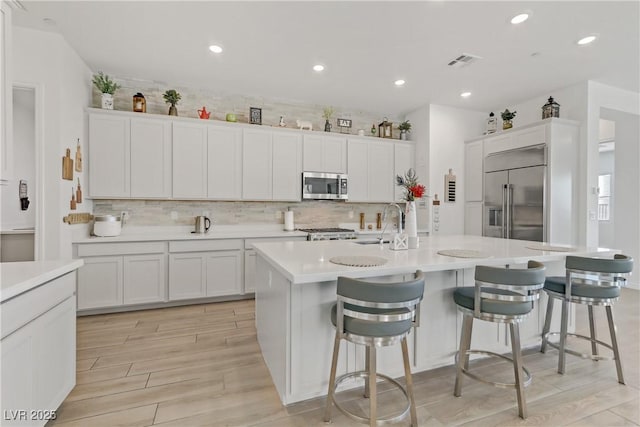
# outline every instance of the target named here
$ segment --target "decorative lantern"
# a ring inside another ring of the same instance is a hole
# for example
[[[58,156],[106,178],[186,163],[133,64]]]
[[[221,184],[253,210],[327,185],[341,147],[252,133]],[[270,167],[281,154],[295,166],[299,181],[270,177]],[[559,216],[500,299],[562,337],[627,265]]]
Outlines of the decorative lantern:
[[[139,112],[146,113],[146,101],[143,95],[144,94],[137,92],[133,97],[133,111],[135,112]]]
[[[543,106],[542,109],[542,119],[544,119],[554,117],[558,118],[559,117],[559,113],[560,105],[556,102],[554,101],[553,97],[549,97],[548,102],[548,103]]]
[[[392,122],[388,122],[386,116],[378,126],[378,136],[384,138],[392,138]]]
[[[487,127],[486,132],[487,134],[494,133],[497,131],[497,116],[496,118],[493,112],[491,112],[488,119],[487,120]]]

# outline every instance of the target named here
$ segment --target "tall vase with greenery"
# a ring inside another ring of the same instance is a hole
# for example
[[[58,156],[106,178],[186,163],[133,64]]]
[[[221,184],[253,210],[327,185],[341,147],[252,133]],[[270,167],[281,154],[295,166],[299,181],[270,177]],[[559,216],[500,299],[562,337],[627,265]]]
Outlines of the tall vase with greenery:
[[[405,213],[405,218],[406,232],[408,236],[408,243],[409,249],[416,249],[419,245],[419,240],[417,234],[417,221],[415,199],[423,197],[426,191],[426,187],[418,182],[418,177],[412,167],[405,174],[404,176],[396,175],[396,184],[399,186],[404,187],[405,192],[403,197],[406,202]]]
[[[172,89],[167,91],[162,95],[166,103],[170,104],[168,115],[178,116],[178,112],[176,106],[181,98],[181,96],[176,90]]]
[[[335,110],[331,107],[325,107],[323,111],[323,116],[325,119],[325,129],[324,127],[325,132],[330,132],[332,126],[329,120],[330,120]]]
[[[101,70],[99,73],[93,76],[92,82],[101,93],[101,107],[104,109],[109,109],[113,110],[114,108],[113,96],[115,92],[120,86],[116,83],[107,75],[106,76]]]
[[[400,140],[408,140],[408,135],[407,135],[411,130],[412,126],[408,119],[398,125],[398,128],[400,131]]]

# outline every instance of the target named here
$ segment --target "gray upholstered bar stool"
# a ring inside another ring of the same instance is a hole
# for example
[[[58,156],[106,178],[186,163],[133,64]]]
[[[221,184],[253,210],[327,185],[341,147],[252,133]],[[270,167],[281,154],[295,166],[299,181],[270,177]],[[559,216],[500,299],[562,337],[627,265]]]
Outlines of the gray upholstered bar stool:
[[[332,307],[331,318],[336,330],[324,420],[330,422],[333,404],[349,418],[372,426],[402,421],[410,412],[412,425],[417,427],[417,419],[406,338],[412,327],[417,326],[419,321],[419,306],[424,290],[424,277],[422,271],[417,271],[412,280],[401,282],[392,282],[382,279],[361,280],[343,277],[338,277],[337,290],[337,303]],[[338,386],[348,378],[364,378],[364,397],[369,397],[369,418],[359,416],[348,411],[336,400],[335,393]],[[376,348],[395,344],[401,342],[405,372],[406,388],[390,377],[377,373],[376,362]],[[407,400],[407,406],[401,414],[381,419],[377,418],[377,378],[389,381],[402,391]],[[345,374],[336,379],[336,372],[341,338],[356,344],[366,346],[365,370]]]
[[[599,355],[598,344],[613,350],[613,358],[616,363],[618,382],[624,385],[624,380],[617,342],[616,331],[612,310],[612,304],[620,298],[620,287],[626,285],[626,278],[631,272],[633,268],[633,259],[624,255],[614,255],[614,259],[595,258],[568,256],[566,260],[566,277],[551,277],[547,278],[544,289],[549,297],[542,337],[541,351],[545,354],[547,345],[559,350],[558,373],[565,374],[565,353],[595,360],[611,360],[612,358]],[[568,313],[569,303],[584,304],[588,305],[590,336],[568,333]],[[593,305],[606,307],[606,311],[611,340],[611,345],[597,339],[595,321],[593,314]],[[591,354],[585,354],[566,348],[567,335],[591,341]],[[561,332],[549,332],[555,298],[562,301],[561,326]],[[551,343],[548,338],[552,335],[560,335],[559,343]]]
[[[533,308],[533,302],[538,299],[540,291],[544,287],[545,275],[545,267],[539,262],[529,261],[526,269],[517,269],[483,266],[477,266],[475,270],[475,286],[457,288],[454,292],[454,300],[463,315],[463,323],[459,351],[457,355],[457,370],[454,394],[457,398],[461,396],[463,375],[502,388],[515,388],[517,393],[518,411],[521,418],[526,418],[526,403],[523,389],[531,383],[531,375],[523,365],[520,346],[519,323],[529,315]],[[473,322],[474,318],[487,321],[509,324],[513,359],[503,355],[487,351],[470,349]],[[512,362],[515,376],[515,383],[499,383],[486,380],[469,371],[469,354],[479,354],[498,357]]]

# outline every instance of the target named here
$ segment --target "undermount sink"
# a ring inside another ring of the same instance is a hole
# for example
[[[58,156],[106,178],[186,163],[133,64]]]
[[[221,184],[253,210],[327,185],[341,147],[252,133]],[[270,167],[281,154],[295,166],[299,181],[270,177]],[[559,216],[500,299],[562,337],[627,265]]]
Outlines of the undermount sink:
[[[376,240],[358,240],[354,241],[354,243],[362,245],[369,245],[376,244],[380,244],[380,240],[378,239],[374,239]],[[383,240],[382,243],[390,243],[390,241],[388,240]]]

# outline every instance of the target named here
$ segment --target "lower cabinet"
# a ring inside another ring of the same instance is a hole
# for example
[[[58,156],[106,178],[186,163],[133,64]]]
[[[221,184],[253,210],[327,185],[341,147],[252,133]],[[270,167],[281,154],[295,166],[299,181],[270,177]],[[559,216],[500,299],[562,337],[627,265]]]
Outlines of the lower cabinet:
[[[170,242],[169,269],[169,300],[178,300],[241,294],[242,290],[242,267],[243,263],[242,254],[242,240],[228,240],[184,241]]]
[[[255,293],[256,289],[256,275],[255,271],[256,267],[256,255],[255,250],[251,249],[247,249],[244,253],[244,293]]]

